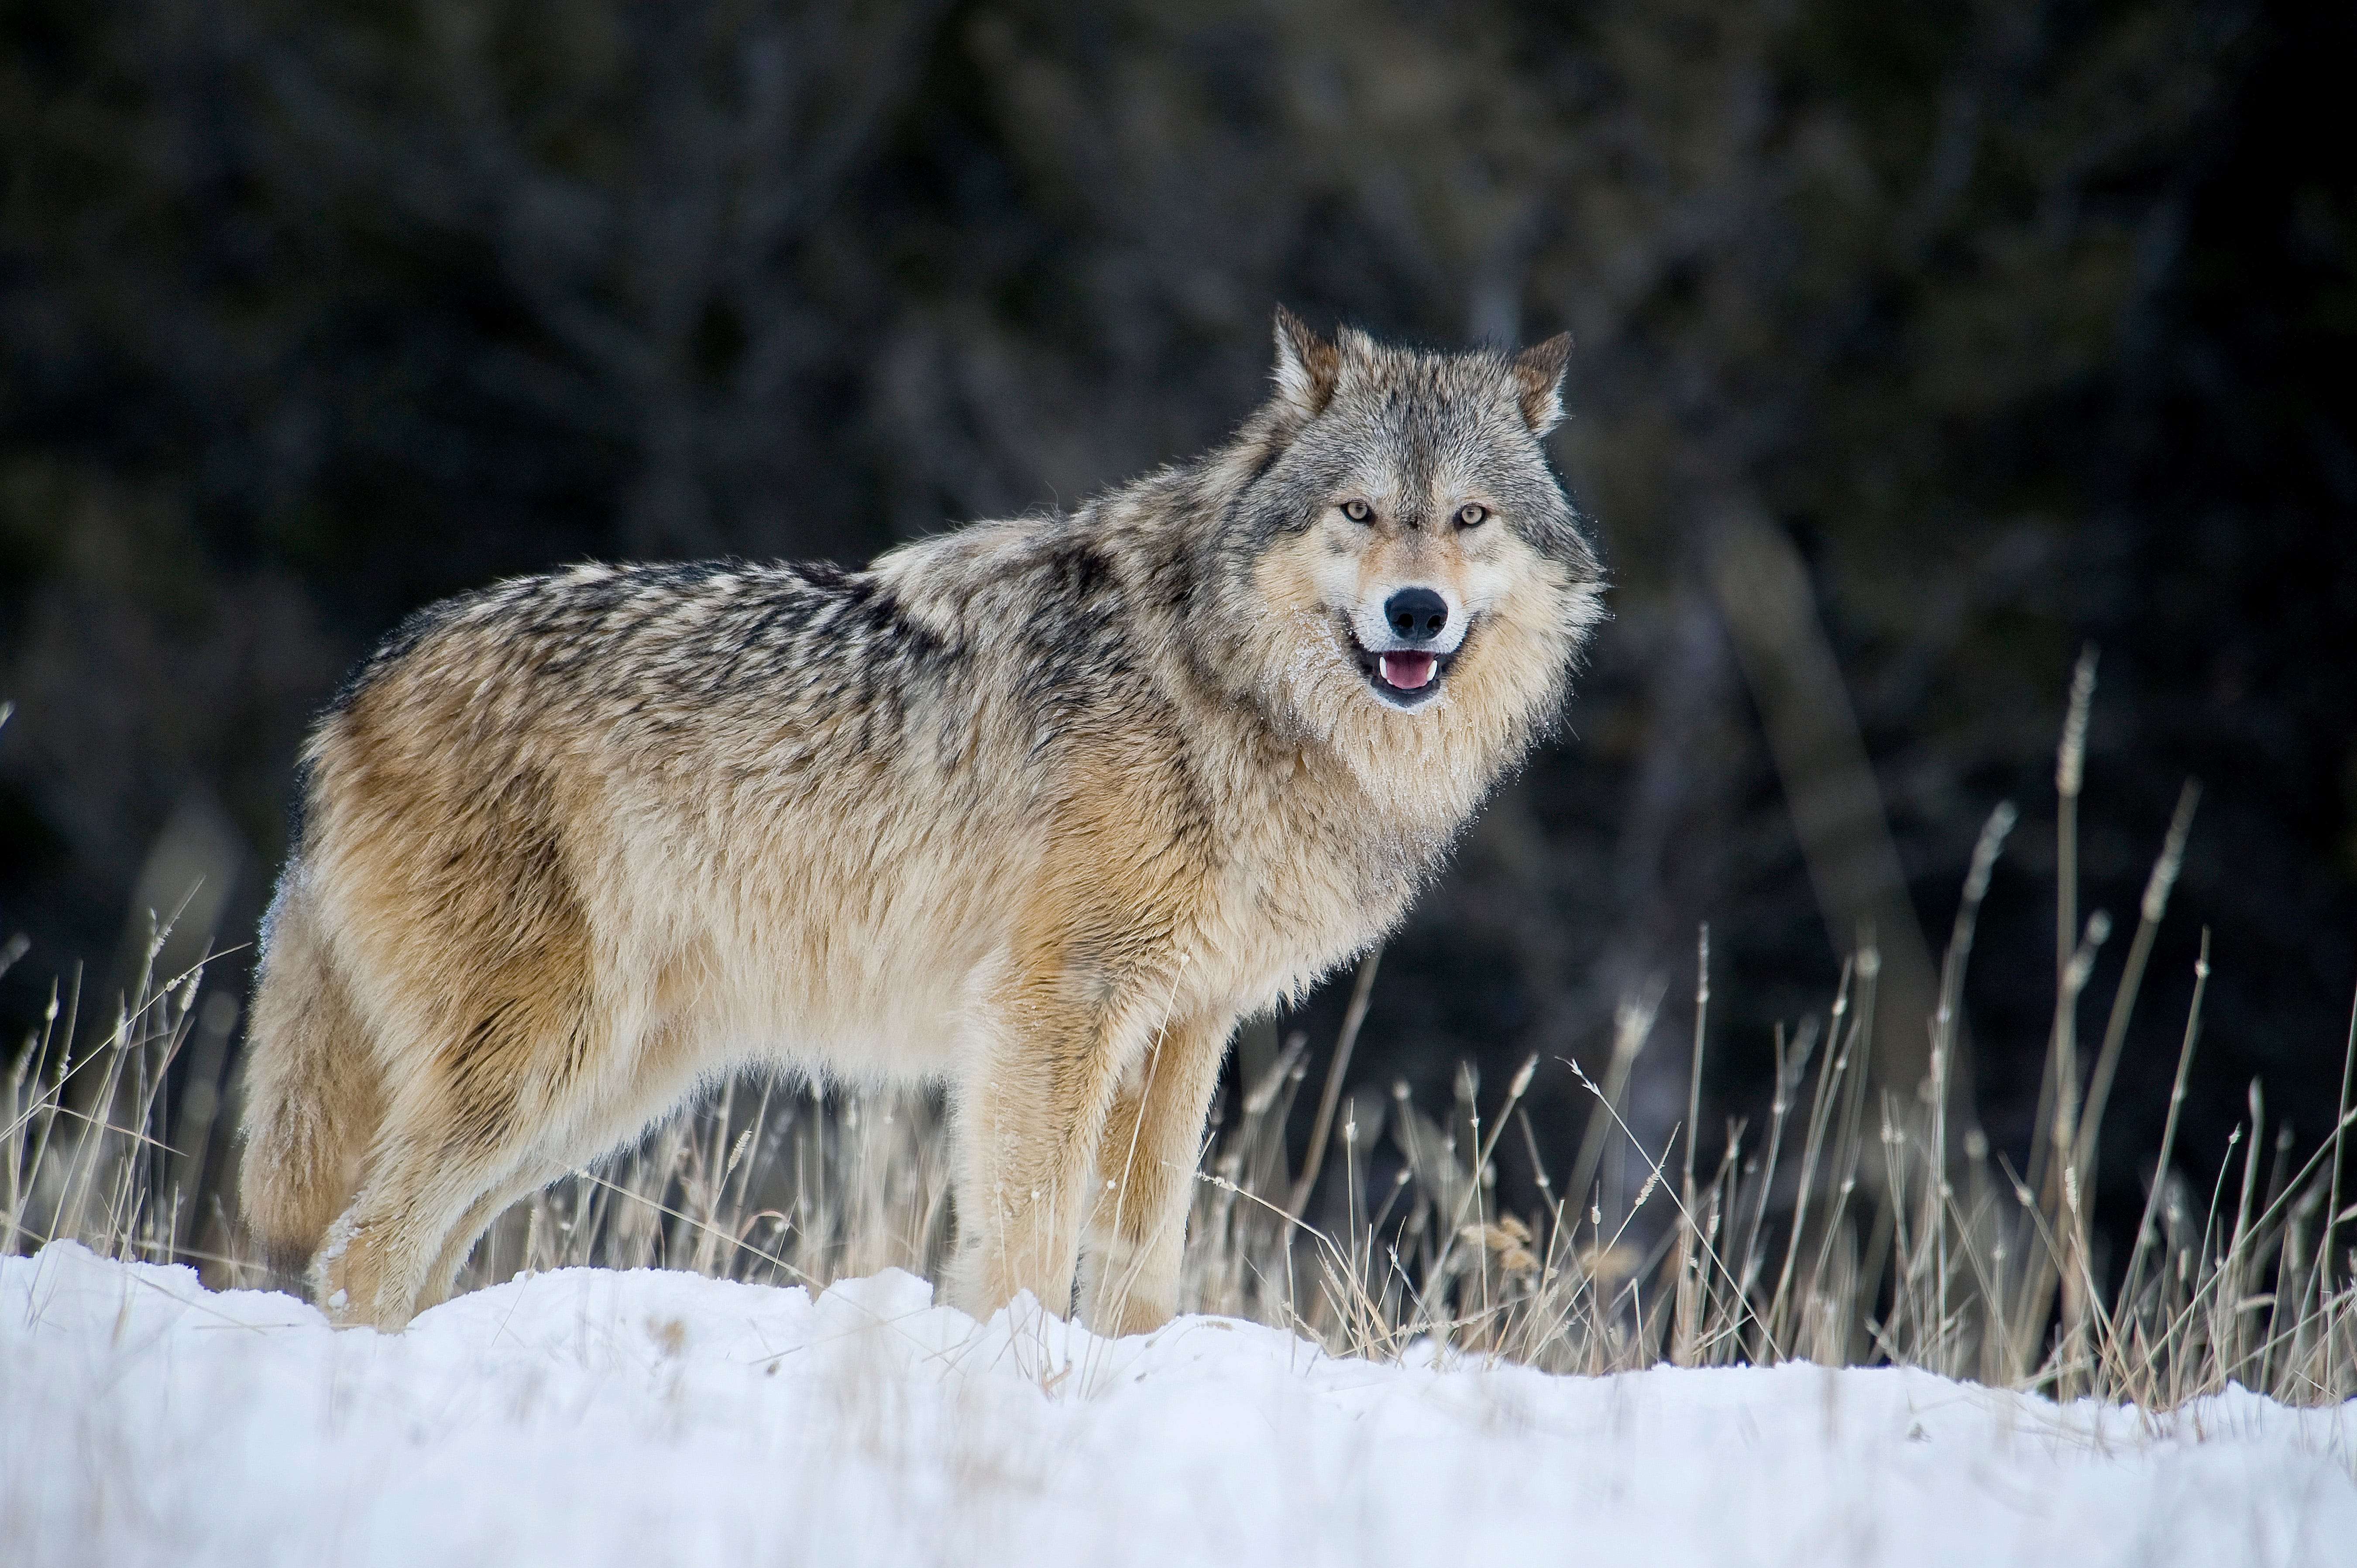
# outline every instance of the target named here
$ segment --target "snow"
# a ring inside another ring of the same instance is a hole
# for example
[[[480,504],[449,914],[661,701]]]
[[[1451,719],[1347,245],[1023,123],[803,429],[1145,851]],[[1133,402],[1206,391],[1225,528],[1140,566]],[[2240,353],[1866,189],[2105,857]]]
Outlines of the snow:
[[[811,1294],[665,1273],[575,1270],[522,1278],[436,1308],[399,1336],[329,1329],[313,1307],[281,1294],[206,1292],[190,1270],[116,1263],[68,1243],[0,1262],[0,1561],[15,1568],[70,1564],[1123,1563],[2357,1563],[2357,1407],[2300,1412],[2236,1391],[2160,1418],[2088,1402],[2068,1407],[1900,1369],[1664,1369],[1587,1380],[1426,1355],[1405,1367],[1331,1358],[1288,1334],[1231,1320],[1185,1317],[1152,1337],[1104,1341],[1022,1303],[983,1325],[933,1303],[926,1283],[895,1271]]]

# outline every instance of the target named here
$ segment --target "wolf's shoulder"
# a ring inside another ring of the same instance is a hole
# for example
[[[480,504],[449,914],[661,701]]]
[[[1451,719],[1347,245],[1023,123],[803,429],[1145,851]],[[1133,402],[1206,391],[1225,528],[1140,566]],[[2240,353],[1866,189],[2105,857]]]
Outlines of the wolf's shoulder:
[[[1060,557],[1090,551],[1092,532],[1082,518],[1061,513],[1039,513],[1009,519],[973,522],[931,534],[901,545],[877,557],[867,571],[881,586],[897,593],[973,590],[1029,575]]]
[[[947,636],[990,640],[992,632],[1029,628],[1054,635],[1119,617],[1128,603],[1130,574],[1124,569],[1120,542],[1104,530],[1092,511],[1038,515],[970,524],[913,542],[878,557],[865,575],[875,591],[888,597],[916,623]]]

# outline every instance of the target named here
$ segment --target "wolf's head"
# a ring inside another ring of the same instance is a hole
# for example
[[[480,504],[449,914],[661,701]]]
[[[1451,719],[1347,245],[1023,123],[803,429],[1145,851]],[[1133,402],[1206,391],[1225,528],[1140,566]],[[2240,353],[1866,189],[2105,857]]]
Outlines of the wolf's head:
[[[1557,707],[1574,656],[1599,612],[1599,565],[1541,445],[1557,421],[1569,342],[1562,337],[1519,353],[1431,354],[1388,347],[1347,328],[1329,343],[1281,309],[1276,317],[1275,393],[1242,432],[1206,582],[1217,647],[1206,660],[1232,690],[1255,696],[1288,726],[1340,746],[1368,771],[1396,776],[1402,763],[1480,774],[1477,789],[1518,753]]]

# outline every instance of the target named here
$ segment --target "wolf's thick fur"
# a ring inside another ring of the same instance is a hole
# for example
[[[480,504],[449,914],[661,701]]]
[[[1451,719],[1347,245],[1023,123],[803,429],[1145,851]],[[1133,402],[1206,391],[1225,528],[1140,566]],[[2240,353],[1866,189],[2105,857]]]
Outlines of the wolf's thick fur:
[[[1224,446],[1060,515],[974,525],[888,553],[865,571],[792,565],[587,566],[506,584],[422,611],[368,661],[309,739],[305,822],[269,918],[248,1064],[244,1213],[274,1253],[310,1259],[314,1288],[339,1320],[395,1327],[445,1295],[473,1241],[507,1204],[636,1136],[703,1081],[756,1061],[854,1078],[945,1079],[958,1145],[952,1300],[982,1313],[1027,1288],[1062,1311],[1079,1267],[1089,1320],[1108,1332],[1155,1327],[1174,1310],[1184,1218],[1209,1097],[1235,1019],[1301,990],[1390,928],[1482,798],[1549,724],[1598,601],[1598,568],[1539,443],[1558,417],[1563,339],[1512,356],[1409,353],[1347,331],[1329,343],[1280,312],[1275,392]]]

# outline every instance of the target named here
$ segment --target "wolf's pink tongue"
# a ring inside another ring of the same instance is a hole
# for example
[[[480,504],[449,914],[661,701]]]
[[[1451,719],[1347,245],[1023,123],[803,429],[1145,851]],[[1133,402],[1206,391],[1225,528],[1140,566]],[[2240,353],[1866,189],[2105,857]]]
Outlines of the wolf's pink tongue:
[[[1421,688],[1432,679],[1437,660],[1431,654],[1406,652],[1385,652],[1380,656],[1380,671],[1384,682],[1397,689],[1411,690]]]

